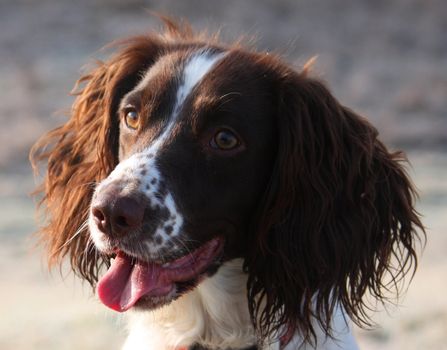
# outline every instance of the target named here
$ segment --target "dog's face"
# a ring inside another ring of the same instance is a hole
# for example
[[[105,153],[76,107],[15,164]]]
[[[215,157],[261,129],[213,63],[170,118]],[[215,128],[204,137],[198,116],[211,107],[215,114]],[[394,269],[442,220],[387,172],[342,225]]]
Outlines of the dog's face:
[[[101,298],[108,306],[121,311],[134,306],[155,307],[170,301],[198,283],[204,275],[214,272],[224,260],[245,255],[250,220],[270,175],[275,151],[274,95],[273,86],[266,76],[268,68],[253,61],[249,55],[231,53],[210,47],[164,54],[145,72],[137,85],[121,99],[117,113],[120,121],[119,164],[108,177],[98,184],[92,202],[89,221],[90,232],[97,247],[104,253],[117,255],[109,271],[99,284],[98,291]]]
[[[81,88],[73,106],[70,120],[44,137],[34,148],[34,160],[47,160],[46,182],[41,190],[48,215],[47,225],[41,230],[43,241],[48,245],[51,262],[58,263],[62,257],[69,256],[74,271],[94,285],[112,256],[116,257],[98,284],[98,295],[107,306],[120,311],[132,308],[152,309],[169,302],[193,288],[204,278],[216,272],[226,259],[242,257],[247,278],[247,299],[251,318],[262,336],[297,328],[304,337],[311,335],[316,320],[329,335],[331,315],[339,302],[354,321],[368,323],[368,303],[364,296],[368,290],[379,301],[385,300],[390,287],[384,277],[388,272],[395,284],[415,266],[417,229],[424,231],[413,203],[414,190],[401,162],[404,158],[400,152],[390,152],[378,138],[378,133],[366,120],[338,102],[321,82],[308,76],[307,69],[298,72],[276,56],[242,49],[237,46],[221,47],[212,40],[199,38],[167,21],[168,33],[136,37],[124,42],[116,54],[80,79]]]

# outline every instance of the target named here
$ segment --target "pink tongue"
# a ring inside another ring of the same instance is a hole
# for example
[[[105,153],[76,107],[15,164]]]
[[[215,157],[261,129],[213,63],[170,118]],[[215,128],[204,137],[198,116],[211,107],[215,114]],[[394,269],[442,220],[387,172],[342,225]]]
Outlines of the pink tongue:
[[[106,273],[100,280],[97,287],[98,296],[102,303],[114,310],[121,312],[128,310],[143,296],[155,297],[167,295],[174,287],[174,282],[186,281],[191,279],[203,271],[209,265],[216,253],[220,245],[219,239],[214,239],[198,249],[193,253],[178,259],[171,263],[169,267],[163,267],[158,264],[137,261],[134,265],[131,258],[120,251]]]
[[[97,292],[100,299],[105,305],[117,311],[125,311],[132,307],[143,295],[149,295],[154,296],[167,294],[173,288],[173,281],[170,280],[168,271],[157,264],[147,264],[143,265],[139,263],[133,265],[130,257],[123,254],[119,253],[115,259],[107,272],[100,280],[97,287]]]

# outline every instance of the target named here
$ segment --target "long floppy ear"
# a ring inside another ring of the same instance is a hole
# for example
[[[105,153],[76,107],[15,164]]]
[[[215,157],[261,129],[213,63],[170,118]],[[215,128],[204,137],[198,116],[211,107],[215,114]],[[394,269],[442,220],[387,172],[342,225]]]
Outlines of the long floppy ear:
[[[100,62],[92,72],[81,77],[75,86],[78,90],[76,99],[72,107],[70,119],[63,125],[53,130],[39,140],[31,150],[30,158],[35,170],[41,161],[46,162],[46,172],[43,184],[36,191],[36,195],[42,195],[40,205],[45,208],[46,224],[39,232],[41,239],[48,248],[50,266],[60,263],[64,256],[69,256],[73,270],[92,284],[97,280],[98,269],[104,261],[97,255],[89,238],[86,223],[90,201],[96,183],[104,178],[111,172],[118,162],[119,123],[116,113],[120,98],[134,87],[141,75],[153,62],[162,45],[160,37],[143,36],[130,39],[119,43],[119,52],[112,58],[104,62]]]
[[[327,335],[331,335],[331,316],[337,303],[342,305],[350,317],[359,325],[369,325],[368,306],[364,297],[367,291],[380,302],[386,301],[388,291],[398,292],[401,278],[416,268],[417,262],[415,245],[419,237],[417,231],[425,232],[414,206],[415,192],[402,164],[406,160],[401,152],[392,153],[377,139],[378,133],[366,120],[338,103],[323,84],[302,74],[287,73],[281,82],[277,116],[279,145],[274,170],[260,210],[254,232],[256,243],[244,265],[249,273],[248,289],[250,312],[261,334],[265,336],[298,330],[307,341],[315,337],[313,325],[318,324]]]

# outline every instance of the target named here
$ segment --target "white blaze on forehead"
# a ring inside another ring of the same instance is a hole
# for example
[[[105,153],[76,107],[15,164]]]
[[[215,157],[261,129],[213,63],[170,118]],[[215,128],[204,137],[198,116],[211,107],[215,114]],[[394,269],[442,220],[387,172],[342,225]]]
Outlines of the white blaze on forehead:
[[[177,92],[176,108],[180,108],[184,102],[186,98],[197,84],[209,72],[216,62],[222,58],[224,54],[222,53],[213,54],[207,51],[195,55],[190,58],[185,67],[183,73],[183,80]]]
[[[176,102],[172,114],[164,131],[150,147],[151,152],[157,151],[158,149],[163,143],[171,132],[177,120],[183,104],[194,88],[224,55],[224,53],[212,53],[206,50],[192,56],[185,65],[176,95]]]
[[[149,236],[149,241],[144,242],[149,254],[154,254],[168,242],[180,234],[183,223],[183,216],[178,210],[173,195],[166,186],[163,176],[157,166],[157,156],[161,147],[172,131],[177,121],[184,102],[194,89],[220,59],[224,57],[225,53],[214,53],[207,50],[203,50],[198,53],[193,54],[186,62],[181,74],[176,95],[176,100],[166,126],[161,134],[149,147],[125,160],[121,161],[108,177],[99,184],[96,191],[100,191],[111,182],[118,183],[123,193],[137,191],[147,197],[149,205],[152,209],[164,209],[168,214],[168,218],[157,225],[154,232],[150,232],[153,238],[157,238],[158,244]],[[150,84],[150,79],[157,73],[150,69],[137,87],[137,89],[143,88],[143,84]],[[156,71],[161,71],[162,62],[156,64]],[[175,243],[172,249],[180,248]]]

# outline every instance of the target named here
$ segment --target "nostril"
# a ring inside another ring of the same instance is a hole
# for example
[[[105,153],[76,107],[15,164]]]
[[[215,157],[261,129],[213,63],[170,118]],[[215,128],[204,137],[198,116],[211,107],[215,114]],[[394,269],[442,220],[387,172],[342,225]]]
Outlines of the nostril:
[[[102,210],[98,208],[94,208],[93,207],[92,212],[94,218],[97,222],[101,222],[105,220],[105,216]]]
[[[111,213],[111,219],[112,230],[116,233],[123,235],[140,228],[142,224],[144,213],[144,206],[141,200],[138,197],[124,196],[116,199],[113,207]]]
[[[114,218],[114,223],[117,225],[125,228],[126,227],[133,226],[129,224],[128,219],[127,217],[123,216],[116,216],[118,217]]]
[[[99,230],[104,233],[108,233],[109,228],[109,224],[106,213],[106,208],[100,207],[101,206],[96,206],[92,208],[92,213],[93,219],[95,222]]]

